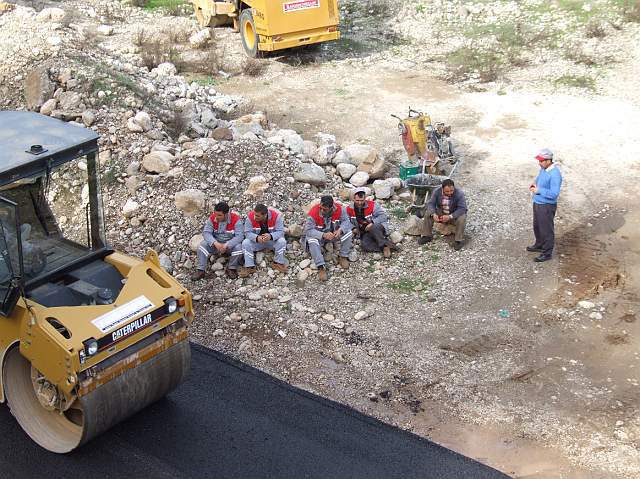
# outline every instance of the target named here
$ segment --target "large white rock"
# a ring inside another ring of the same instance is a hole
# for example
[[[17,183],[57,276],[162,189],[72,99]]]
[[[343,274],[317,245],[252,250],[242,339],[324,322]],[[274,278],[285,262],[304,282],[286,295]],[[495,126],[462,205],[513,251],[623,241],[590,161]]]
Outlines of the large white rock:
[[[36,20],[40,22],[59,22],[63,20],[66,15],[65,11],[61,8],[49,7],[50,8],[45,8],[39,12],[36,16]]]
[[[393,177],[391,178],[387,178],[386,181],[389,182],[394,189],[395,190],[402,188],[402,180],[398,177]]]
[[[28,110],[35,110],[39,108],[54,94],[55,84],[50,80],[47,68],[41,66],[29,71],[25,79],[24,90],[24,94]]]
[[[403,230],[406,235],[416,236],[420,236],[423,231],[423,220],[414,215],[410,215],[407,219],[404,226],[403,225]]]
[[[143,111],[139,111],[133,118],[134,122],[140,126],[144,131],[149,131],[152,127],[152,122],[151,118],[149,114]]]
[[[313,159],[314,158],[317,151],[317,146],[313,141],[305,140],[304,139],[303,146],[303,153],[305,157]]]
[[[82,102],[82,98],[80,94],[76,92],[71,91],[61,92],[58,97],[59,109],[66,111],[72,111],[77,110],[80,106]]]
[[[349,155],[351,163],[357,166],[364,162],[368,162],[367,163],[375,161],[377,155],[377,151],[374,147],[370,145],[356,144],[352,144],[343,149]]]
[[[298,167],[294,173],[294,177],[297,181],[310,184],[319,186],[324,185],[327,181],[327,177],[326,173],[323,168],[315,164],[311,163],[301,163]]]
[[[246,195],[259,197],[269,188],[269,184],[264,176],[255,176],[250,178],[248,187],[245,193]]]
[[[204,239],[203,235],[201,234],[196,234],[190,239],[189,244],[190,249],[194,252],[197,252],[199,246]]]
[[[282,136],[285,146],[295,154],[302,154],[304,151],[304,141],[300,135],[296,131],[289,129],[283,129],[278,132],[280,136]]]
[[[52,98],[44,102],[40,109],[41,114],[49,116],[53,110],[55,110],[57,106],[57,100]]]
[[[140,207],[139,203],[130,198],[129,197],[126,202],[122,209],[122,213],[126,218],[130,218],[134,216],[138,211]]]
[[[135,133],[141,133],[144,131],[142,127],[138,124],[135,121],[133,117],[132,117],[127,120],[127,121],[126,125],[128,130]]]
[[[392,196],[393,192],[393,188],[389,182],[385,180],[375,180],[372,185],[375,195],[377,199],[388,199]]]
[[[349,154],[344,150],[339,150],[335,155],[332,160],[332,164],[335,165],[342,163],[352,164],[357,167],[357,165],[353,163],[351,158]]]
[[[174,158],[169,152],[165,151],[153,151],[143,157],[142,166],[147,172],[154,173],[164,173],[168,172],[171,168],[171,163]]]
[[[349,181],[353,186],[358,187],[364,186],[368,182],[369,178],[369,174],[365,172],[356,172],[350,179]]]
[[[319,165],[325,165],[330,164],[336,153],[337,148],[335,144],[321,144],[318,148],[314,157],[314,161]]]
[[[188,190],[183,190],[176,193],[174,199],[176,207],[180,210],[187,216],[192,216],[199,213],[204,209],[206,201],[205,193],[196,189],[186,189]]]
[[[341,163],[336,166],[336,170],[342,179],[346,181],[350,179],[356,172],[357,166],[347,163]]]
[[[207,28],[197,32],[193,34],[189,37],[189,42],[192,47],[199,48],[204,47],[211,39],[211,33],[209,28]]]
[[[177,74],[177,69],[175,65],[169,62],[165,62],[160,64],[155,68],[151,70],[152,75],[159,76],[172,76]]]

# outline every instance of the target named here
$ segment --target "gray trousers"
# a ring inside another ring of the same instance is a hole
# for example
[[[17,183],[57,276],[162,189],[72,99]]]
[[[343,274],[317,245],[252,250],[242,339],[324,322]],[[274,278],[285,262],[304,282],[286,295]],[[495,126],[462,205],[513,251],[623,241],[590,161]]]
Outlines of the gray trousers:
[[[244,267],[255,267],[255,253],[266,249],[274,251],[274,261],[280,264],[287,265],[288,262],[285,256],[286,248],[286,241],[283,237],[275,241],[272,240],[264,243],[260,243],[246,238],[242,244],[242,248],[244,256]]]
[[[452,218],[445,224],[454,226],[455,230],[454,240],[460,242],[464,240],[464,233],[466,222],[466,215],[463,214],[454,219]],[[431,215],[427,214],[424,218],[423,227],[423,236],[433,236],[433,227],[435,222]],[[442,215],[441,211],[436,213],[439,215]]]
[[[533,227],[535,239],[534,247],[538,247],[542,249],[544,255],[551,255],[553,251],[555,240],[554,225],[554,221],[557,205],[553,204],[541,204],[533,203]]]
[[[322,247],[330,241],[324,239],[306,238],[306,244],[312,258],[316,266],[321,266],[325,264],[325,260],[322,251]],[[331,242],[334,246],[334,250],[339,250],[339,256],[348,258],[352,247],[352,240],[353,235],[351,231],[349,231],[345,234],[344,234],[338,239]]]
[[[393,243],[386,237],[386,232],[382,224],[374,224],[370,230],[366,232],[360,232],[361,244],[362,250],[366,252],[381,252],[385,246],[394,247]]]
[[[216,248],[210,245],[205,241],[202,241],[199,246],[197,251],[198,263],[197,269],[201,271],[205,271],[209,257],[212,255],[220,256]],[[225,253],[225,256],[229,256],[229,260],[227,266],[228,269],[237,269],[242,258],[242,248],[241,244],[237,244],[230,252]]]

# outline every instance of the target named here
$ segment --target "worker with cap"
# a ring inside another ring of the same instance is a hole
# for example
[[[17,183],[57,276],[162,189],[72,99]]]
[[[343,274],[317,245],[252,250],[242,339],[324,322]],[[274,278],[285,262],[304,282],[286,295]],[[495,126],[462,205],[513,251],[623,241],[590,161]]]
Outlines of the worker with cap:
[[[387,237],[390,233],[389,217],[383,207],[371,200],[366,200],[366,188],[360,187],[354,190],[353,195],[353,201],[351,205],[347,207],[347,212],[349,216],[355,232],[360,236],[362,250],[368,252],[383,252],[384,257],[388,259],[391,255],[391,251],[396,248],[391,240]]]
[[[259,251],[268,250],[274,250],[274,259],[273,268],[278,272],[286,273],[288,269],[288,262],[285,256],[286,246],[283,217],[281,212],[273,208],[269,208],[263,204],[257,204],[253,210],[249,212],[244,224],[244,232],[245,238],[242,244],[244,259],[244,268],[241,269],[239,276],[244,278],[249,276],[255,272],[255,253]]]
[[[552,151],[546,148],[540,151],[536,157],[540,167],[539,173],[529,188],[533,196],[533,226],[535,241],[534,245],[526,247],[526,251],[541,253],[533,260],[537,262],[543,262],[551,259],[555,241],[554,220],[557,207],[557,201],[562,183],[562,176],[560,170],[553,162],[554,156]]]
[[[198,263],[197,270],[190,279],[196,281],[204,278],[208,260],[211,255],[222,256],[229,256],[226,271],[227,277],[234,279],[238,277],[237,270],[242,259],[242,243],[244,239],[243,226],[240,215],[234,211],[230,211],[229,205],[225,202],[220,202],[214,207],[214,211],[205,223],[202,233],[204,239],[200,244],[197,251]]]
[[[328,276],[322,251],[322,247],[329,243],[333,244],[335,250],[339,250],[339,264],[344,269],[349,269],[349,254],[351,250],[353,233],[352,234],[351,221],[344,206],[334,200],[332,196],[326,195],[321,197],[320,202],[312,207],[309,212],[304,226],[301,245],[309,251],[315,264],[318,268],[318,276],[321,281],[326,281]]]

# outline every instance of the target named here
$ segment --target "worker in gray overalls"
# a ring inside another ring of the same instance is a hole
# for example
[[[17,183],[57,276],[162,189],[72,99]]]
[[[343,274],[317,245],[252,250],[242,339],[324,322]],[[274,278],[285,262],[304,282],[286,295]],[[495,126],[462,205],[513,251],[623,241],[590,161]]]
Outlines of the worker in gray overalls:
[[[322,252],[322,247],[331,242],[335,249],[339,249],[339,264],[344,269],[349,269],[348,257],[352,247],[352,232],[351,221],[344,206],[334,201],[331,196],[326,195],[321,197],[320,203],[313,206],[309,212],[303,231],[301,245],[309,251],[315,264],[318,268],[318,277],[320,281],[326,281],[328,277]]]
[[[282,213],[275,209],[259,203],[248,215],[244,223],[244,232],[245,238],[242,244],[244,259],[244,267],[240,272],[240,277],[247,277],[255,273],[255,253],[264,250],[274,250],[274,262],[272,266],[274,270],[284,273],[288,272],[288,262],[285,256],[286,248],[286,243]]]
[[[243,225],[239,214],[229,209],[229,205],[225,202],[219,202],[214,208],[214,212],[205,223],[202,234],[204,239],[200,244],[197,251],[198,262],[197,271],[192,275],[191,279],[196,281],[204,278],[209,257],[213,254],[219,256],[229,256],[226,271],[227,277],[234,279],[238,277],[237,270],[242,259],[242,242],[244,238]]]

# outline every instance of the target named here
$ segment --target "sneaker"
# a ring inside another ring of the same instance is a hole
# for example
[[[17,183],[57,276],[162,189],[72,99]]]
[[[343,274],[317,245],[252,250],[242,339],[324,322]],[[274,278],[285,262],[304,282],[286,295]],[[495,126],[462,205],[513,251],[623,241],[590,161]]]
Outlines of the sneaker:
[[[429,243],[433,240],[433,237],[431,236],[421,236],[417,241],[419,245],[423,245]]]
[[[194,281],[198,281],[204,279],[206,275],[205,272],[206,271],[198,270],[193,274],[192,273],[191,280]]]
[[[542,253],[543,251],[543,249],[542,248],[535,245],[531,246],[527,246],[526,249],[527,252],[537,252]]]
[[[455,241],[453,245],[454,250],[459,251],[463,246],[463,242],[461,241]]]
[[[231,269],[227,268],[225,271],[226,275],[229,279],[237,279],[238,277],[238,273],[236,269]]]
[[[342,269],[349,269],[349,261],[347,257],[340,257],[339,259],[339,263]]]
[[[328,280],[328,274],[326,269],[324,266],[320,266],[318,269],[318,279],[322,282],[324,282]]]
[[[383,254],[384,258],[390,258],[391,256],[391,249],[388,245],[383,247]]]
[[[250,276],[256,272],[256,268],[254,267],[244,267],[240,270],[239,274],[239,278],[246,278]]]
[[[272,266],[274,270],[275,270],[284,274],[286,274],[288,271],[288,266],[283,264],[277,263],[274,262]]]
[[[544,262],[552,259],[552,255],[548,254],[542,254],[534,258],[534,261],[537,262]]]

